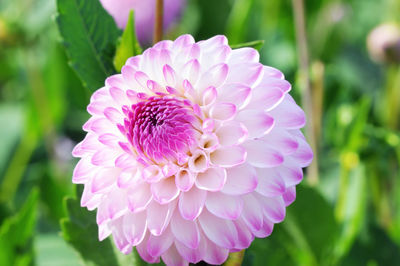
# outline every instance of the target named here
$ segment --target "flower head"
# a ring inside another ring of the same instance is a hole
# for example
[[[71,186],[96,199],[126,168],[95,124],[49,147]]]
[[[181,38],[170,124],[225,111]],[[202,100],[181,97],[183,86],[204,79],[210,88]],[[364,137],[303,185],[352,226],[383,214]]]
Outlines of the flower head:
[[[370,56],[375,62],[382,63],[389,63],[400,62],[400,26],[395,23],[383,23],[372,30],[369,34],[367,38],[367,46]]]
[[[84,140],[75,147],[73,155],[81,158],[74,171],[73,183],[85,184],[81,204],[91,210],[97,209],[97,220],[100,240],[112,235],[117,246],[124,253],[130,253],[135,245],[142,258],[148,262],[157,262],[161,257],[167,265],[194,263],[203,260],[211,264],[221,264],[226,260],[229,253],[248,248],[255,237],[265,237],[271,234],[274,224],[282,221],[285,216],[285,208],[295,200],[295,186],[303,179],[302,167],[306,167],[312,159],[312,152],[300,130],[305,124],[305,114],[288,93],[291,87],[279,70],[260,64],[258,52],[251,48],[231,49],[223,35],[195,43],[191,35],[184,35],[173,41],[163,41],[148,49],[141,55],[129,58],[121,73],[107,78],[104,87],[95,92],[87,109],[92,116],[82,128],[88,132]]]
[[[129,12],[133,9],[135,12],[135,27],[139,42],[143,45],[147,45],[151,43],[152,39],[152,33],[154,28],[155,10],[156,0],[117,0],[119,1],[111,0],[100,0],[103,6],[115,20],[119,28],[123,29],[126,25],[129,16]],[[175,22],[185,6],[185,0],[164,0],[164,17],[163,21],[164,29],[167,29],[174,22]]]

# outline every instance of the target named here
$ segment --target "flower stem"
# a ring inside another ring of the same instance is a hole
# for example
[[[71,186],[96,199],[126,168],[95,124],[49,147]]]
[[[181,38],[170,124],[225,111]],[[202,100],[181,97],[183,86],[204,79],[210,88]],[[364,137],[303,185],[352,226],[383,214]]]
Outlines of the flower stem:
[[[154,44],[162,40],[163,34],[163,11],[164,1],[162,0],[156,0],[156,5],[155,20],[154,31],[153,42]]]
[[[238,266],[242,265],[242,263],[244,258],[244,254],[245,250],[243,250],[238,252],[232,253],[230,254],[228,259],[224,265],[227,266]]]
[[[298,73],[299,79],[299,84],[301,91],[302,101],[308,122],[305,128],[307,138],[314,153],[314,157],[313,161],[308,168],[308,182],[313,185],[318,184],[318,163],[317,148],[315,136],[315,131],[313,128],[313,111],[310,76],[309,72],[310,68],[309,59],[307,39],[305,26],[304,5],[303,0],[292,0],[294,16],[295,21],[294,22],[296,34],[297,48],[299,64],[299,69]]]

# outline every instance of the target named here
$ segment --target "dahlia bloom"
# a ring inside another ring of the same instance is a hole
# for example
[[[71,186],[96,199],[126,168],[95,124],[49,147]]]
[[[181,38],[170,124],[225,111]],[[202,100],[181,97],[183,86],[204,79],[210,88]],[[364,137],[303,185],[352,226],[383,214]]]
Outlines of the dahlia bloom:
[[[160,258],[168,265],[185,265],[203,260],[210,264],[222,264],[227,258],[229,253],[248,248],[255,237],[263,238],[271,234],[274,224],[282,221],[285,216],[285,208],[295,200],[295,186],[303,179],[302,167],[308,166],[312,159],[312,152],[300,130],[305,125],[305,117],[302,110],[288,93],[291,87],[279,70],[260,64],[258,52],[251,48],[231,49],[223,35],[195,43],[191,35],[184,35],[173,41],[163,41],[148,49],[143,54],[128,59],[120,74],[109,77],[105,82],[105,86],[94,93],[87,109],[92,116],[82,127],[88,132],[84,140],[75,147],[73,155],[81,158],[73,173],[73,183],[85,184],[80,204],[91,210],[97,209],[97,219],[100,241],[111,235],[116,245],[126,255],[135,247],[142,258],[149,263],[159,262]]]
[[[156,0],[117,0],[119,1],[111,0],[99,0],[103,6],[115,20],[118,27],[122,29],[125,28],[131,9],[135,11],[135,28],[139,42],[143,45],[150,44],[152,40],[152,34],[154,29],[155,9]],[[181,13],[185,5],[185,0],[164,0],[164,13],[163,24],[165,31],[174,22]]]

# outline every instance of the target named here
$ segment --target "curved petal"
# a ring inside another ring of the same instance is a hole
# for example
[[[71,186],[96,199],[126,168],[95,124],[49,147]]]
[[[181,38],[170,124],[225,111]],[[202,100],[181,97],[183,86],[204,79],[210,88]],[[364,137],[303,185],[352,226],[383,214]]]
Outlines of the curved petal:
[[[283,201],[284,199],[285,206],[289,206],[292,202],[293,203],[296,197],[296,187],[294,186],[290,186],[292,187],[288,187],[285,192],[282,196],[283,196]]]
[[[152,199],[152,193],[151,193],[149,184],[145,183],[140,184],[129,189],[127,193],[128,197],[128,207],[130,211],[135,213],[138,212],[145,210],[145,209],[151,201]]]
[[[175,186],[175,181],[174,177],[170,177],[168,178],[162,179],[162,180],[156,183],[151,184],[151,190],[153,197],[154,200],[161,204],[166,204],[172,201],[178,197],[180,192],[176,185]]]
[[[261,140],[249,140],[242,144],[245,148],[247,152],[247,162],[252,165],[256,167],[264,168],[268,168],[275,167],[280,165],[284,162],[284,158],[281,153],[269,147],[268,143]]]
[[[238,218],[241,214],[243,207],[243,200],[239,197],[226,195],[222,193],[218,192],[209,192],[205,204],[206,208],[214,215],[223,219],[234,220]]]
[[[202,190],[213,191],[218,191],[222,189],[226,181],[226,170],[222,168],[210,168],[205,171],[206,172],[200,173],[198,174],[196,179],[195,181],[196,187]]]
[[[203,209],[207,194],[207,191],[193,187],[188,192],[184,192],[180,194],[179,201],[179,205],[178,203],[180,213],[183,218],[187,220],[195,220],[201,213]]]
[[[258,179],[258,187],[257,185],[256,191],[262,195],[268,197],[273,197],[281,195],[285,192],[286,188],[285,183],[283,179],[275,168],[256,168]]]
[[[257,174],[254,167],[246,163],[232,168],[227,169],[227,180],[222,192],[226,194],[233,195],[239,195],[246,194],[252,192],[256,188],[258,183]]]
[[[261,80],[262,79],[264,70],[263,69],[263,65],[257,62],[258,63],[241,63],[234,65],[229,65],[229,71],[227,77],[227,82],[232,83],[238,82],[239,83],[245,84],[250,87],[256,86]]]
[[[259,196],[259,202],[263,211],[263,213],[268,219],[269,220],[274,223],[279,223],[283,221],[286,214],[286,208],[282,196],[273,197],[273,198],[269,197]]]
[[[161,257],[163,261],[166,265],[183,266],[187,266],[189,265],[187,261],[184,260],[182,256],[180,256],[180,255],[176,249],[175,245],[172,245],[166,252],[161,255]]]
[[[275,108],[269,111],[269,114],[274,118],[276,122],[276,126],[288,129],[298,129],[304,127],[306,121],[304,111],[298,106],[290,95],[286,93],[284,100]]]
[[[200,236],[198,227],[197,222],[184,219],[182,217],[179,211],[175,211],[175,212],[172,219],[171,220],[170,227],[173,234],[178,241],[182,243],[187,247],[191,249],[197,249],[199,245],[200,241]]]
[[[173,244],[174,238],[169,228],[169,227],[159,236],[154,236],[151,233],[147,242],[147,251],[150,256],[154,257],[158,257],[167,251],[171,246]]]
[[[258,231],[262,228],[263,220],[262,209],[260,208],[260,204],[258,200],[252,195],[256,193],[252,193],[243,196],[244,205],[241,217],[246,224],[252,232]]]
[[[231,167],[236,166],[245,162],[247,153],[246,152],[246,151],[242,146],[238,145],[233,145],[235,146],[222,147],[214,151],[210,156],[211,163],[214,165],[222,167]]]
[[[236,229],[232,221],[227,220],[219,218],[215,216],[207,211],[203,211],[199,218],[199,222],[203,231],[208,238],[217,245],[224,248],[231,249],[235,247],[238,237]]]
[[[129,243],[133,246],[140,244],[143,240],[145,236],[147,227],[146,214],[145,210],[141,212],[137,213],[127,213],[127,214],[123,216],[123,222],[122,226],[123,232],[125,236]]]
[[[172,216],[173,212],[175,208],[175,204],[173,203],[161,205],[154,201],[153,201],[148,205],[147,210],[147,222],[148,222],[147,226],[151,234],[157,236],[161,235],[164,232],[168,225]]]
[[[247,137],[248,133],[246,128],[240,123],[236,121],[230,121],[225,123],[224,123],[215,133],[218,138],[219,144],[223,146],[230,146],[242,143]]]
[[[250,139],[259,138],[269,133],[273,129],[275,122],[273,118],[264,111],[262,110],[246,109],[239,112],[236,118],[239,121],[245,126],[248,132],[248,138]]]

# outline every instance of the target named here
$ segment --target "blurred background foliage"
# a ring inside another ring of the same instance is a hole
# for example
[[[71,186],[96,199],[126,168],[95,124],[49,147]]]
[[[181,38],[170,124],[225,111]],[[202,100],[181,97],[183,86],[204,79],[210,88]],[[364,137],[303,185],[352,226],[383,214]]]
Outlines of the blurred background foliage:
[[[245,253],[243,265],[400,265],[400,111],[400,68],[398,62],[376,63],[369,56],[366,43],[369,32],[381,23],[390,22],[400,23],[400,0],[307,0],[305,4],[305,26],[308,42],[310,87],[312,102],[312,128],[318,165],[312,166],[319,170],[309,174],[298,188],[297,199],[287,210],[287,219],[281,224],[276,225],[273,234],[265,239],[257,239]],[[0,265],[76,265],[80,263],[79,255],[64,241],[60,233],[60,219],[67,215],[63,201],[64,196],[75,194],[71,181],[72,170],[76,162],[71,156],[72,147],[83,138],[82,125],[89,117],[86,110],[91,91],[83,86],[73,70],[69,67],[55,22],[56,7],[54,0],[1,0],[0,6]],[[260,51],[262,63],[281,69],[293,86],[292,95],[304,105],[304,85],[300,67],[296,35],[299,25],[295,21],[292,2],[288,0],[189,0],[180,23],[167,33],[167,38],[174,38],[183,33],[191,33],[198,41],[219,34],[227,35],[232,45],[255,40],[266,40]]]

